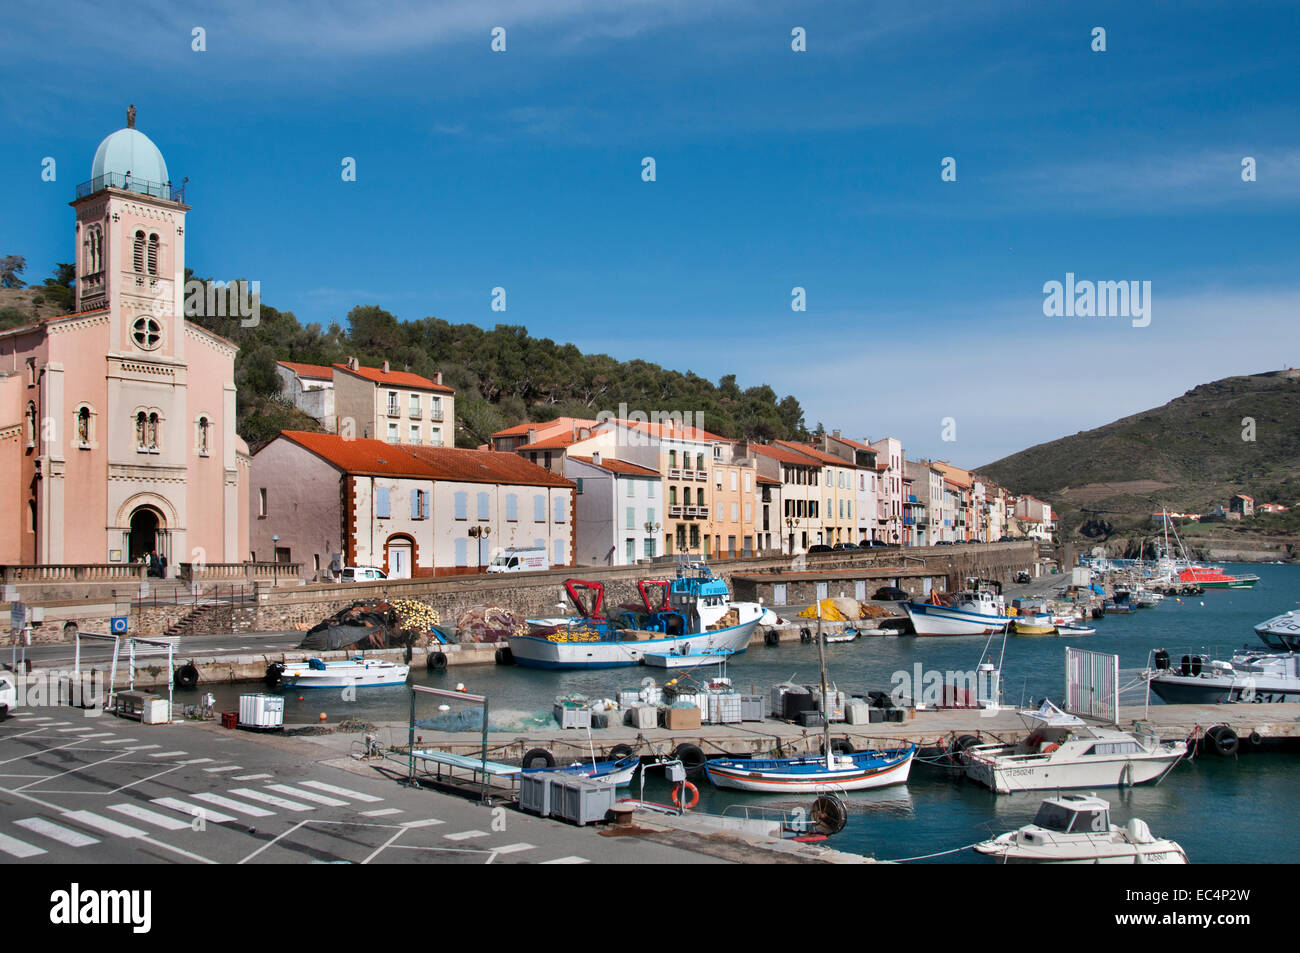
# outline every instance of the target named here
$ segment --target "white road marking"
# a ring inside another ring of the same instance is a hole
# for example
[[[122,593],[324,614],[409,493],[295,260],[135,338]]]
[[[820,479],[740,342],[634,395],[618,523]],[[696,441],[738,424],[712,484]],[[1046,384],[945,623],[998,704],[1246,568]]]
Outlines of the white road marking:
[[[207,763],[211,763],[215,760],[211,758],[196,758],[177,762],[181,765],[191,765]]]
[[[130,738],[121,738],[103,742],[104,745],[108,745],[123,744],[136,741],[138,739]],[[136,749],[127,749],[130,750],[138,750]]]
[[[543,862],[543,864],[582,864],[589,863],[588,859],[575,856],[568,856],[552,860]]]
[[[422,820],[403,822],[401,826],[408,828],[418,828],[443,824],[444,822],[438,819],[426,819]]]
[[[536,849],[534,845],[522,842],[495,848],[494,851],[497,854],[507,854]]]
[[[237,776],[233,777],[233,780],[240,781],[246,781],[261,780],[274,777],[274,775],[266,773],[261,773],[259,774],[254,774]]]
[[[177,811],[192,817],[202,817],[215,823],[230,822],[238,821],[238,818],[202,806],[192,805],[175,798],[153,798],[151,802]]]
[[[154,758],[170,758],[184,755],[188,753],[184,751],[169,751],[167,752],[159,752],[150,754],[149,757]]]
[[[384,808],[375,810],[360,812],[361,816],[372,817],[380,817],[403,813],[402,809],[390,808]]]
[[[241,766],[235,765],[223,766],[203,769],[205,773],[223,773],[242,769]]]
[[[460,841],[475,838],[489,836],[488,832],[479,830],[470,830],[461,832],[444,835],[445,839],[456,841]]]
[[[59,733],[67,734],[72,733],[84,733],[93,731],[93,728],[88,726],[81,727],[63,728],[58,729]]]
[[[65,812],[64,817],[75,822],[104,832],[112,835],[127,838],[145,837],[147,832],[98,815],[88,811],[75,811],[73,812]]]
[[[148,823],[167,830],[179,830],[189,828],[189,824],[147,809],[135,804],[124,803],[115,805],[110,805],[108,809],[143,822]]]
[[[0,833],[0,850],[17,858],[24,858],[47,853],[44,849],[32,845]]]
[[[161,746],[157,744],[147,744],[143,745],[133,745],[127,749],[134,752],[145,751],[159,748]]]
[[[98,839],[74,830],[63,827],[43,818],[28,818],[15,821],[17,825],[41,835],[73,847],[83,847],[99,843]]]
[[[256,817],[266,817],[273,816],[274,812],[233,800],[219,795],[207,793],[197,793],[192,795],[195,799],[200,800],[241,813]]]
[[[229,793],[248,799],[265,803],[286,810],[297,812],[302,812],[314,810],[313,806],[268,794],[249,788],[232,789]]]
[[[112,737],[112,732],[99,732],[83,735],[82,738],[84,740]],[[104,742],[105,745],[112,742]]]
[[[383,798],[374,796],[314,780],[307,780],[300,783],[319,790],[364,802],[375,803],[382,802]]]
[[[305,800],[329,806],[345,806],[348,802],[317,793],[303,790],[286,784],[269,784],[265,786],[271,790],[301,798]],[[366,816],[375,816],[368,812]]]

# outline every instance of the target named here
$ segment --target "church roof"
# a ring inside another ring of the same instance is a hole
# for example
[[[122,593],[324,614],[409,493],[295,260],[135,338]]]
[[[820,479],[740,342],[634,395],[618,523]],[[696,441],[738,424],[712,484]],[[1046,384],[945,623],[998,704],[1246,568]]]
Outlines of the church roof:
[[[96,151],[92,164],[91,180],[109,186],[170,198],[170,191],[164,193],[161,187],[169,185],[170,179],[166,164],[158,147],[145,135],[136,129],[128,127],[112,133],[101,142]]]

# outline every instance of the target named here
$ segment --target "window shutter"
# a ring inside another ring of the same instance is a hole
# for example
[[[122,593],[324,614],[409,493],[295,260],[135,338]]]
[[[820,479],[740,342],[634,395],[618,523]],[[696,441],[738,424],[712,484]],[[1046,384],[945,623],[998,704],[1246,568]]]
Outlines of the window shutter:
[[[454,502],[455,518],[459,520],[467,519],[467,493],[463,491],[454,493]]]
[[[422,518],[426,520],[430,518],[430,493],[424,492],[422,496],[423,507],[422,512]]]
[[[412,490],[410,494],[411,513],[410,514],[413,520],[420,518],[420,490]]]
[[[542,523],[546,521],[546,504],[544,495],[539,494],[534,496],[534,522]]]
[[[375,504],[376,516],[382,518],[388,518],[390,515],[389,489],[385,487],[377,487]]]
[[[477,518],[481,520],[486,520],[490,518],[490,495],[484,491],[477,494]]]

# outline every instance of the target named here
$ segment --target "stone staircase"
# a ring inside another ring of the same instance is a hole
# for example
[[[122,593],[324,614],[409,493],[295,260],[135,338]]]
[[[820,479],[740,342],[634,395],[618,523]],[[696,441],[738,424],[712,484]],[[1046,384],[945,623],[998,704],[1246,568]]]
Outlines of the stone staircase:
[[[190,612],[164,630],[165,636],[172,637],[195,634],[208,630],[204,623],[214,621],[210,615],[221,606],[213,604],[199,604]]]

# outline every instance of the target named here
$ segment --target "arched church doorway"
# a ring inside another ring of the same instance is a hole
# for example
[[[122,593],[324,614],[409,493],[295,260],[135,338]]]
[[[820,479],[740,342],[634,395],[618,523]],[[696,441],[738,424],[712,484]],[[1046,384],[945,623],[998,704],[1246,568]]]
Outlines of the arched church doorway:
[[[159,513],[151,507],[141,506],[132,512],[129,523],[129,558],[131,562],[138,562],[159,548],[158,532],[161,525],[161,518]]]

